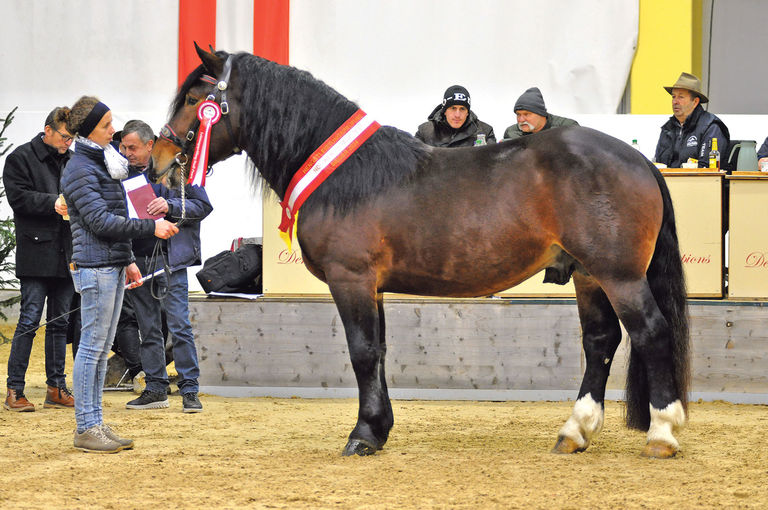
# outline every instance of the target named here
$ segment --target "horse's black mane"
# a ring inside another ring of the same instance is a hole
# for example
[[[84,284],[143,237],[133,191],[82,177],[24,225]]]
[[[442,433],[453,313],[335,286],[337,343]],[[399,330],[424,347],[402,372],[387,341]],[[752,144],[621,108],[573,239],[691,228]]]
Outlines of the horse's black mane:
[[[203,66],[201,64],[190,73],[179,87],[178,91],[169,108],[169,118],[173,118],[176,114],[184,105],[187,94],[190,90],[200,79],[206,72]]]
[[[238,90],[241,95],[240,113],[241,123],[240,145],[247,153],[264,180],[282,198],[293,175],[317,147],[359,108],[355,104],[309,73],[289,66],[283,66],[250,54],[240,53],[233,56],[233,76],[230,90]],[[421,161],[429,149],[409,134],[392,127],[384,126],[371,137],[314,192],[306,204],[331,204],[337,212],[344,213],[356,204],[381,193],[389,187],[401,184],[415,174]],[[205,72],[201,65],[187,77],[172,105],[172,115],[183,106],[186,93]],[[221,57],[226,59],[227,53],[216,52]]]

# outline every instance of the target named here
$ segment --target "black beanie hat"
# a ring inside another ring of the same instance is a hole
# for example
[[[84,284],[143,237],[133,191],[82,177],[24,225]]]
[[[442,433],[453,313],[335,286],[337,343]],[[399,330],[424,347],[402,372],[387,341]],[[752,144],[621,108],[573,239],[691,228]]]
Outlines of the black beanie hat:
[[[455,85],[448,88],[443,95],[442,107],[443,111],[453,105],[460,105],[465,106],[469,111],[470,109],[471,100],[469,93],[466,88],[458,85]]]
[[[514,107],[514,112],[521,110],[525,110],[543,116],[547,115],[546,107],[540,91],[537,87],[531,87],[524,92],[518,99]]]

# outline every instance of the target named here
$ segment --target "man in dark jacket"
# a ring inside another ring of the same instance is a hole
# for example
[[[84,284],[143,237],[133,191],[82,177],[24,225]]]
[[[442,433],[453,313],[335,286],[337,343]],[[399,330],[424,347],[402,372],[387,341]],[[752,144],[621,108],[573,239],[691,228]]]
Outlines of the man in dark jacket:
[[[768,136],[761,146],[757,153],[758,161],[760,167],[762,170],[762,165],[768,161]]]
[[[679,168],[690,159],[698,160],[698,168],[708,168],[708,157],[712,147],[712,140],[716,137],[719,151],[724,154],[729,144],[729,130],[717,116],[704,110],[701,105],[708,102],[708,97],[701,91],[701,82],[696,76],[683,72],[675,84],[664,88],[672,97],[673,116],[662,127],[655,154],[655,162],[664,164],[670,168]]]
[[[74,290],[67,266],[72,250],[69,224],[56,212],[61,205],[59,182],[62,170],[68,159],[72,135],[66,128],[65,121],[69,108],[54,108],[45,121],[44,131],[9,154],[5,163],[3,180],[9,204],[13,210],[17,245],[16,250],[16,276],[20,280],[21,294],[21,309],[8,360],[7,391],[4,407],[12,411],[35,411],[35,406],[24,397],[25,377],[33,341],[46,303],[45,360],[47,392],[44,408],[74,408],[74,400],[65,382],[65,366],[68,318]]]
[[[558,116],[548,113],[540,90],[536,87],[531,87],[524,92],[518,99],[514,107],[514,111],[517,117],[517,123],[509,127],[505,130],[503,139],[504,141],[518,138],[552,128],[572,126],[578,125],[577,121],[567,118]]]
[[[429,116],[428,121],[420,125],[415,136],[426,144],[438,147],[461,147],[479,145],[497,142],[491,126],[479,120],[475,113],[470,110],[471,100],[468,90],[458,84],[448,88],[444,93],[442,103],[436,106]]]
[[[127,403],[126,408],[135,410],[165,408],[169,407],[167,392],[169,384],[166,368],[165,336],[162,331],[161,311],[165,311],[168,330],[172,336],[172,348],[174,364],[179,376],[177,384],[182,398],[182,410],[186,413],[201,412],[203,407],[198,398],[199,366],[192,327],[189,319],[187,267],[201,264],[200,223],[213,209],[203,187],[186,185],[183,210],[181,194],[159,185],[152,184],[156,197],[145,207],[148,214],[160,214],[179,223],[179,234],[161,243],[159,254],[155,249],[156,241],[152,238],[133,239],[133,249],[139,269],[147,276],[161,270],[149,283],[125,293],[134,309],[142,339],[140,350],[142,368],[145,373],[146,388],[139,397]],[[121,146],[129,162],[129,179],[136,177],[140,179],[151,173],[151,151],[154,141],[153,130],[143,121],[131,120],[122,129]],[[167,277],[162,272],[166,260],[170,272]]]

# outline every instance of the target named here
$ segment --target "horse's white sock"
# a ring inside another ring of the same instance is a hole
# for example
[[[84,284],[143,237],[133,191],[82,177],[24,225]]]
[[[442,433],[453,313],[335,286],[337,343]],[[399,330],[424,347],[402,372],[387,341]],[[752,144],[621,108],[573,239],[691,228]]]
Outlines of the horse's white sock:
[[[582,449],[588,447],[593,437],[600,432],[603,426],[604,418],[604,411],[603,406],[593,400],[590,393],[588,393],[576,401],[572,414],[560,430],[558,435],[571,439]]]
[[[647,434],[648,442],[657,441],[667,444],[679,450],[679,443],[673,435],[673,432],[684,425],[686,417],[681,401],[678,399],[671,403],[665,408],[660,410],[655,408],[649,404],[650,409],[651,421],[649,429]]]

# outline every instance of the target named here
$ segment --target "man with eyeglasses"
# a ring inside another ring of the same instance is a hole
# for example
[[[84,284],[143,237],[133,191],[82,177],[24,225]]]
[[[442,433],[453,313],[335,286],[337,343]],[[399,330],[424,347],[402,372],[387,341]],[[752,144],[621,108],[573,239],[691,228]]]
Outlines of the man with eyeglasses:
[[[74,408],[74,400],[66,384],[65,368],[67,333],[70,309],[74,292],[73,283],[67,267],[72,251],[70,227],[63,218],[66,213],[66,204],[59,198],[61,173],[69,158],[72,135],[65,127],[70,108],[59,107],[50,112],[45,122],[44,131],[36,135],[31,141],[21,145],[7,156],[4,167],[3,180],[8,201],[13,211],[16,237],[16,277],[20,280],[21,300],[19,317],[8,360],[7,379],[7,391],[4,408],[11,411],[22,412],[35,411],[35,406],[24,396],[25,376],[28,365],[33,341],[46,305],[45,360],[47,393],[44,403],[44,408]]]

